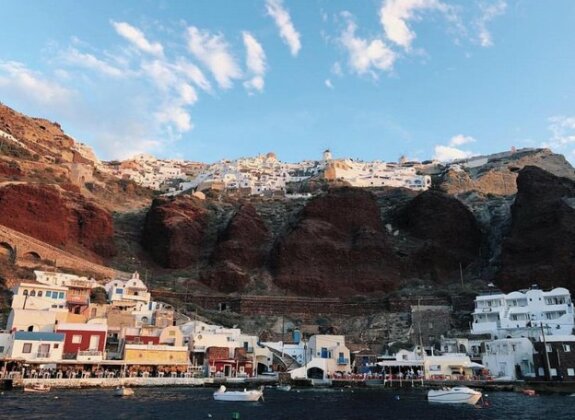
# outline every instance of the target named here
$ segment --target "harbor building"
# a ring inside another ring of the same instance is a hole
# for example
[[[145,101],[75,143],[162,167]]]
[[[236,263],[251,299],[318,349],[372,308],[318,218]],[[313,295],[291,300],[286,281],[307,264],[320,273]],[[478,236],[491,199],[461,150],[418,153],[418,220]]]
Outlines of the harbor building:
[[[545,335],[572,335],[574,326],[574,319],[573,306],[569,291],[564,288],[556,288],[549,291],[544,291],[532,286],[532,289],[516,291],[507,294],[494,290],[477,296],[475,300],[475,309],[473,313],[472,334],[490,334],[493,340],[508,337],[530,337],[538,339],[542,332],[543,327]]]

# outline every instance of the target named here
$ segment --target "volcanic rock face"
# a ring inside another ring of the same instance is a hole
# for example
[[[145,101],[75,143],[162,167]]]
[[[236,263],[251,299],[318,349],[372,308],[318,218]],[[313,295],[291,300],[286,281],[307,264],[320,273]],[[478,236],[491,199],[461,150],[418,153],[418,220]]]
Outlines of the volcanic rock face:
[[[344,188],[331,191],[326,195],[315,198],[304,208],[298,220],[291,231],[278,240],[272,254],[271,266],[275,283],[281,287],[301,295],[316,296],[344,296],[346,292],[357,293],[391,290],[395,288],[399,279],[398,265],[387,242],[374,196],[367,191],[349,188]]]
[[[175,198],[159,198],[154,200],[146,218],[142,238],[142,246],[149,251],[156,262],[167,268],[183,268],[199,261],[201,252],[202,242],[208,222],[208,212],[203,206],[200,200],[187,196],[179,196]]]
[[[526,167],[520,171],[517,181],[518,192],[512,208],[512,221],[509,235],[504,239],[502,248],[501,269],[497,278],[498,286],[508,291],[526,288],[535,283],[544,288],[563,286],[575,291],[575,182],[569,179],[557,177],[537,167]]]
[[[224,292],[242,291],[250,280],[249,271],[261,268],[264,264],[267,254],[267,246],[271,238],[270,232],[252,205],[248,203],[241,205],[228,224],[222,235],[218,239],[216,246],[211,258],[212,268],[202,276],[202,281],[216,290]]]
[[[398,228],[410,236],[419,240],[412,242],[409,258],[408,270],[420,277],[430,276],[432,280],[439,281],[446,278],[450,272],[459,270],[459,263],[464,267],[479,258],[482,239],[481,231],[473,214],[458,200],[440,192],[429,190],[417,196],[398,211],[395,220]]]
[[[488,158],[483,159],[482,165],[464,170],[450,170],[444,176],[441,182],[441,189],[451,195],[455,195],[473,191],[484,194],[501,195],[514,195],[517,191],[516,180],[518,171],[527,166],[537,166],[557,176],[570,178],[575,180],[575,171],[562,155],[554,154],[548,149],[527,149],[514,152],[505,152],[492,155]],[[482,161],[481,157],[476,159]]]
[[[68,248],[81,246],[103,257],[109,257],[115,254],[114,231],[111,217],[107,212],[94,204],[89,202],[81,195],[65,191],[57,187],[20,184],[13,184],[0,188],[0,211],[3,225],[58,247]]]

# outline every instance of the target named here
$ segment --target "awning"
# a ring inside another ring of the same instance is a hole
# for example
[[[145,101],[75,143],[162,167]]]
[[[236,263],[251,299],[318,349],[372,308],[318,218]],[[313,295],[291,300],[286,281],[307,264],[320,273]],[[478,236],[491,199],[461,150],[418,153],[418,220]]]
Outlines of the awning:
[[[392,361],[383,361],[376,363],[376,365],[384,367],[400,367],[419,366],[423,366],[423,362],[422,360],[400,361],[394,360]]]

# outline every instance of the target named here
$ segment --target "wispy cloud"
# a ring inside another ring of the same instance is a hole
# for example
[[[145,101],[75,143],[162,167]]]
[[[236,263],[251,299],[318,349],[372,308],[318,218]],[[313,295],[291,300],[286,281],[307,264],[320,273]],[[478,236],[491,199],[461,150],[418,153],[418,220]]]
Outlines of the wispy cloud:
[[[210,71],[221,88],[227,89],[232,87],[234,79],[240,79],[242,75],[241,71],[233,55],[230,53],[228,44],[221,33],[213,35],[208,31],[198,29],[197,27],[192,26],[187,28],[187,42],[189,51]]]
[[[280,36],[289,47],[292,55],[297,56],[301,48],[300,35],[293,25],[289,12],[284,8],[282,0],[266,0],[266,8],[268,13],[274,20],[280,32]]]
[[[253,35],[246,31],[242,33],[244,43],[246,50],[246,63],[248,71],[250,72],[252,77],[243,84],[250,91],[256,90],[262,92],[264,87],[264,77],[266,70],[266,56],[263,48]]]
[[[70,89],[63,86],[28,68],[22,63],[14,61],[0,61],[0,93],[4,96],[13,96],[17,97],[21,100],[35,105],[52,106],[62,106],[70,104],[74,96],[74,92]]]
[[[489,47],[493,45],[493,41],[491,33],[487,28],[488,23],[497,17],[504,14],[508,5],[505,0],[496,0],[495,2],[490,4],[482,3],[480,5],[481,16],[474,22],[479,32],[478,36],[480,45],[484,47]]]
[[[87,68],[111,77],[122,77],[126,75],[125,71],[106,62],[98,58],[91,54],[81,52],[75,48],[70,48],[62,52],[61,57],[66,63],[80,67]]]
[[[180,57],[173,66],[174,69],[179,72],[201,89],[207,92],[211,92],[212,88],[210,83],[205,76],[201,70],[194,64]]]
[[[126,39],[140,50],[151,55],[162,56],[163,54],[163,46],[158,42],[152,42],[148,41],[143,32],[137,28],[125,22],[119,22],[111,21],[112,25],[118,34]]]
[[[567,147],[573,147],[575,144],[575,116],[566,116],[561,115],[548,118],[549,123],[548,128],[551,133],[551,137],[541,145],[547,147],[559,152],[565,152]]]
[[[462,159],[469,158],[475,154],[471,151],[467,150],[463,150],[459,147],[469,143],[473,143],[477,140],[475,138],[461,134],[459,134],[454,136],[449,140],[448,145],[436,145],[434,149],[434,159],[444,162],[451,161],[457,159]]]
[[[470,136],[466,136],[462,134],[459,134],[454,136],[450,139],[449,146],[460,146],[465,144],[472,143],[476,141],[476,139]]]
[[[325,86],[330,89],[334,89],[334,86],[330,79],[326,79],[324,82]]]
[[[380,39],[367,40],[356,36],[357,26],[352,15],[348,12],[343,12],[342,15],[346,22],[346,26],[339,39],[340,42],[347,51],[349,56],[348,63],[352,71],[361,75],[368,74],[377,79],[377,71],[391,71],[395,62],[397,57],[396,53],[386,45],[384,41]]]
[[[452,7],[438,0],[384,0],[380,9],[380,21],[386,36],[389,40],[405,49],[407,51],[411,50],[411,46],[417,34],[409,27],[409,21],[416,21],[420,19],[420,14],[425,11],[437,11],[442,13],[452,20],[454,19],[453,14],[454,12]]]

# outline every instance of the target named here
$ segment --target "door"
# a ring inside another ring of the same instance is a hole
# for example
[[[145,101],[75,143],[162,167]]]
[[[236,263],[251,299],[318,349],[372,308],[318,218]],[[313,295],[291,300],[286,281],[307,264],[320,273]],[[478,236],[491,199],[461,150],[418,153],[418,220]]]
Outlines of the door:
[[[90,339],[89,350],[98,350],[99,348],[100,335],[91,335]]]

